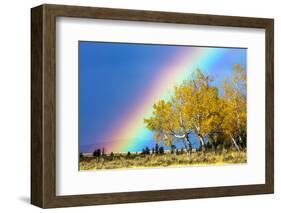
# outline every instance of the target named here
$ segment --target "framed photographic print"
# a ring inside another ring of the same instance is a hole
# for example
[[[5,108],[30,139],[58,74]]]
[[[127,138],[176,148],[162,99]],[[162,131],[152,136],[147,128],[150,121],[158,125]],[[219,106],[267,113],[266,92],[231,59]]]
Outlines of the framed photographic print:
[[[170,200],[273,193],[274,189],[274,26],[273,19],[193,14],[57,5],[42,5],[31,9],[31,93],[32,97],[31,104],[31,203],[42,208]]]

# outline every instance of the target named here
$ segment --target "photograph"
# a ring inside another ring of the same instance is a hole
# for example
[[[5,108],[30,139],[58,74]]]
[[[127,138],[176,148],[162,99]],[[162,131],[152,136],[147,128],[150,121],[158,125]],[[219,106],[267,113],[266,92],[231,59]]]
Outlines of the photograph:
[[[149,168],[234,165],[247,164],[247,47],[227,47],[134,43],[126,43],[91,41],[78,41],[79,62],[78,73],[79,77],[78,96],[78,115],[79,171],[90,170]]]
[[[147,8],[123,5],[110,7],[89,5],[83,5],[34,4],[30,11],[30,26],[24,28],[30,31],[30,88],[30,173],[30,204],[42,208],[52,208],[194,199],[254,195],[274,193],[274,97],[274,34],[275,22],[272,13],[260,15],[239,5],[238,14],[217,11],[217,5],[210,4],[207,11],[188,9],[175,11],[172,7],[158,8],[162,4],[152,7],[150,1]],[[238,8],[236,2],[232,8]]]

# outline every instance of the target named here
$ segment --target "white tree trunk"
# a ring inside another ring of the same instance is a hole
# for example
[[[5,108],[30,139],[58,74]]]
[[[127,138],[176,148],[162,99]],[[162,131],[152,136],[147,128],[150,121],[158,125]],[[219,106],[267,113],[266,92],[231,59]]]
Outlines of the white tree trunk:
[[[187,136],[185,139],[186,140],[188,144],[188,148],[186,148],[189,154],[189,159],[191,159],[192,151],[192,147],[191,143],[188,138]]]
[[[202,151],[204,152],[205,150],[205,145],[203,137],[200,135],[199,136],[200,142]]]
[[[234,145],[239,152],[240,152],[240,149],[236,141],[231,134],[231,139]]]

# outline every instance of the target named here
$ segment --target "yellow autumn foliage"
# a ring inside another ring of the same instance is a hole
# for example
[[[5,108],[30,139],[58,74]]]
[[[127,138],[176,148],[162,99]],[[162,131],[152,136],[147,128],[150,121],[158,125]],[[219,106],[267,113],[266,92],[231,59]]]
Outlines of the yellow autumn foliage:
[[[239,151],[238,140],[242,143],[245,143],[246,135],[247,118],[246,105],[246,70],[238,64],[234,64],[233,71],[231,78],[223,81],[221,85],[217,86],[212,84],[212,78],[198,69],[195,71],[194,76],[191,80],[185,81],[179,85],[175,85],[173,95],[169,101],[160,100],[153,105],[153,114],[150,118],[144,119],[147,128],[155,132],[155,138],[159,141],[164,141],[170,145],[173,143],[173,138],[179,135],[187,135],[191,132],[197,135],[203,149],[207,141],[212,141],[216,135],[216,138],[223,138],[225,142],[232,141]]]

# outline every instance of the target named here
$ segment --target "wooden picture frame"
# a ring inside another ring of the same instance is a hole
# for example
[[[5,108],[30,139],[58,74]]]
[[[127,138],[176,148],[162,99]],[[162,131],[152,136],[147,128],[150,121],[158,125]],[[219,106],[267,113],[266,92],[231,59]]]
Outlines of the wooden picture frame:
[[[273,19],[241,17],[176,13],[119,9],[99,8],[74,6],[52,5],[45,4],[31,9],[31,126],[31,203],[42,208],[94,205],[172,200],[229,196],[261,194],[274,193],[274,23]],[[265,184],[252,185],[230,186],[184,189],[178,189],[151,191],[140,191],[116,193],[112,193],[60,196],[56,196],[56,66],[56,17],[90,18],[101,19],[169,23],[237,27],[258,28],[265,29],[266,41],[266,70],[266,117],[265,122],[266,126],[265,173]]]

